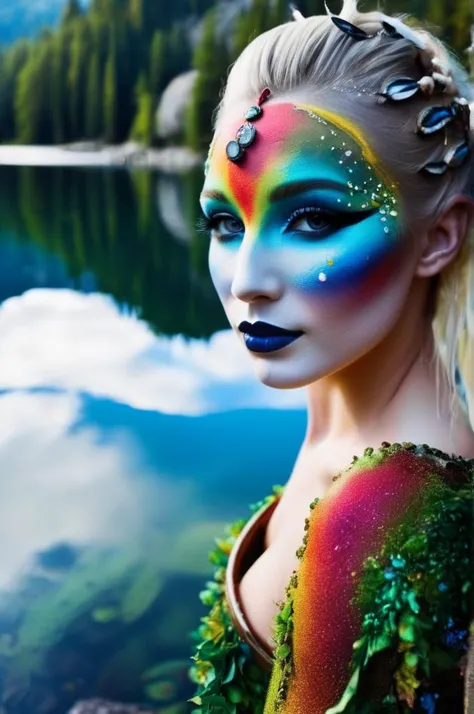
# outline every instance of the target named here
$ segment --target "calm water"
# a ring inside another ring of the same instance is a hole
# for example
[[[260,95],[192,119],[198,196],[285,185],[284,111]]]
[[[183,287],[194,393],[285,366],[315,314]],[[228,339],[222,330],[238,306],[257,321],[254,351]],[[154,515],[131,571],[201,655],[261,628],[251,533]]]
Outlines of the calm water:
[[[191,693],[185,675],[192,649],[189,634],[203,613],[197,596],[211,570],[205,555],[228,522],[247,514],[247,504],[266,495],[273,484],[285,482],[305,429],[302,392],[275,392],[256,383],[247,356],[230,331],[207,274],[207,241],[194,232],[201,172],[177,179],[154,174],[92,169],[0,168],[0,646],[0,711],[4,714],[65,714],[77,699],[96,697],[154,704],[158,713],[186,714],[185,700]]]

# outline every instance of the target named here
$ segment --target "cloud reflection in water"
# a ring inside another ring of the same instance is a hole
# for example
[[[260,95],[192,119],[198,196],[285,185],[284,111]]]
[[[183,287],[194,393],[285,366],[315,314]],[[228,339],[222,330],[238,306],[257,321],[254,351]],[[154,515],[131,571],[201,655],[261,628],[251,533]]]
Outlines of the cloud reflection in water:
[[[252,374],[249,357],[231,329],[217,333],[208,341],[195,339],[187,340],[183,336],[157,337],[148,326],[131,315],[121,314],[112,299],[98,294],[85,295],[68,290],[37,289],[6,301],[0,308],[0,389],[50,387],[104,396],[140,409],[152,409],[163,413],[197,415],[243,408],[302,408],[304,404],[303,390],[273,390],[258,383]]]
[[[141,671],[163,660],[187,657],[189,630],[197,624],[199,613],[197,594],[209,569],[205,554],[236,509],[242,515],[245,503],[277,480],[291,462],[291,454],[275,454],[273,462],[258,451],[272,444],[276,415],[288,428],[288,408],[295,414],[303,404],[303,391],[274,391],[260,385],[253,376],[248,355],[230,330],[215,334],[209,342],[157,336],[133,315],[120,313],[112,299],[98,294],[85,295],[68,290],[36,289],[5,301],[0,307],[0,539],[4,546],[0,551],[0,696],[9,696],[8,714],[30,714],[32,703],[61,694],[55,714],[67,710],[68,702],[98,692],[98,676],[102,693],[111,698],[141,697]],[[251,465],[238,444],[247,429],[246,442],[257,457]],[[264,413],[268,418],[266,433],[258,436],[256,425]],[[95,663],[93,672],[87,669],[92,655]],[[54,662],[71,662],[58,670]]]

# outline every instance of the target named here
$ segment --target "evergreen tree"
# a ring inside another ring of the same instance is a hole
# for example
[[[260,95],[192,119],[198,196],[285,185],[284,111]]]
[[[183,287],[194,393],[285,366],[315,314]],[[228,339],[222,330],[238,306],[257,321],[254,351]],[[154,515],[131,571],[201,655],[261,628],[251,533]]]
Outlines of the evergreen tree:
[[[188,145],[197,150],[206,150],[212,138],[212,130],[211,123],[213,113],[223,86],[223,80],[228,64],[228,58],[226,48],[223,40],[216,37],[215,24],[215,12],[210,10],[205,17],[202,38],[196,49],[193,61],[194,68],[198,70],[198,76],[186,114],[186,138]]]
[[[129,13],[130,20],[132,25],[136,31],[143,34],[145,19],[144,0],[130,0]]]
[[[67,104],[66,99],[67,95],[66,88],[67,79],[65,70],[68,64],[68,59],[66,35],[63,31],[54,38],[52,49],[53,53],[52,64],[51,88],[52,102],[52,114],[54,143],[60,143],[64,142],[67,136]]]
[[[294,0],[292,4],[306,17],[323,15],[327,14],[324,0]]]
[[[92,53],[89,59],[89,65],[87,75],[87,92],[85,126],[85,136],[90,139],[96,139],[100,136],[102,123],[101,120],[101,88],[100,57],[96,48]]]
[[[70,133],[72,139],[78,139],[83,137],[85,133],[85,110],[86,92],[87,64],[91,48],[90,43],[90,29],[88,23],[84,21],[75,22],[72,28],[72,38],[70,48],[70,61],[68,75],[69,119]]]
[[[105,68],[104,79],[104,89],[103,94],[104,102],[103,106],[104,118],[104,136],[106,141],[110,143],[116,142],[118,137],[117,104],[117,63],[116,40],[113,31],[110,38],[109,53]]]
[[[269,14],[269,21],[271,27],[275,27],[291,20],[291,12],[289,4],[287,0],[274,0],[274,1]]]
[[[164,87],[164,83],[163,80],[165,76],[166,54],[165,34],[161,31],[155,31],[153,36],[150,54],[149,83],[150,92],[153,96],[157,97]]]
[[[237,19],[233,36],[232,49],[233,58],[236,58],[253,39],[271,27],[271,11],[269,7],[269,0],[252,0],[252,4],[248,10],[240,15]]]
[[[22,41],[2,51],[0,59],[0,142],[21,140],[62,142],[87,137],[105,136],[108,141],[123,141],[131,132],[149,136],[151,109],[169,81],[192,66],[198,69],[199,74],[187,117],[186,135],[192,146],[205,148],[210,134],[212,113],[217,104],[228,66],[254,37],[272,27],[290,20],[289,0],[250,0],[250,7],[237,17],[232,31],[224,38],[218,37],[216,9],[220,0],[175,0],[171,3],[159,0],[92,0],[83,10],[81,0],[66,0],[60,28],[44,31],[36,41]],[[469,29],[473,21],[472,0],[456,0],[454,10],[450,0],[383,0],[387,13],[409,13],[429,27],[440,27],[439,36],[448,40],[467,67],[471,57],[465,51],[470,43]],[[192,58],[186,29],[191,19],[206,12],[202,38]],[[324,0],[292,0],[304,16],[325,14]],[[223,44],[231,39],[231,57]]]
[[[141,74],[138,80],[135,92],[137,110],[130,134],[130,138],[135,140],[147,146],[151,145],[153,141],[154,131],[154,101],[148,87],[145,75]]]
[[[37,108],[38,101],[35,91],[32,95],[31,90],[38,86],[36,80],[33,63],[29,60],[19,73],[16,89],[15,98],[15,123],[18,140],[22,143],[33,143],[35,138],[35,117],[34,113]]]
[[[15,93],[19,74],[28,60],[31,49],[31,44],[24,40],[21,40],[1,56],[0,71],[0,142],[14,141],[16,135],[15,104]]]
[[[469,62],[469,66],[471,81],[474,81],[474,19],[471,28],[471,43],[468,50]]]
[[[16,128],[19,141],[26,144],[45,143],[54,143],[51,109],[52,101],[51,80],[53,61],[52,45],[46,42],[42,42],[31,55],[19,74],[15,97]]]
[[[194,14],[201,16],[205,14],[212,6],[215,0],[189,0],[189,11]]]
[[[190,48],[184,28],[176,23],[166,35],[167,42],[166,51],[166,66],[165,79],[167,84],[173,78],[189,68],[192,58]]]
[[[137,52],[137,39],[135,34],[128,24],[120,22],[117,35],[117,63],[116,67],[117,105],[118,110],[117,119],[117,139],[122,142],[128,135],[135,113],[135,91],[139,75],[143,71],[146,75],[148,71],[148,48],[140,37],[138,44],[143,44],[143,52]]]
[[[450,44],[455,47],[464,50],[460,56],[468,65],[467,49],[470,44],[470,35],[471,27],[474,26],[474,7],[465,2],[457,2],[449,15],[449,20],[447,28],[447,37]]]
[[[67,0],[62,13],[61,24],[63,27],[82,15],[82,9],[78,1],[79,0]]]

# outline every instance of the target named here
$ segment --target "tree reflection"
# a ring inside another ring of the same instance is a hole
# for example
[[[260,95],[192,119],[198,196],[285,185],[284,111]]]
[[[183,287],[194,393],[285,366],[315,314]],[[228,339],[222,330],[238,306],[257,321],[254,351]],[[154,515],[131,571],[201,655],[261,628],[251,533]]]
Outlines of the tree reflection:
[[[194,227],[198,213],[198,196],[202,181],[202,171],[191,172],[183,177],[165,177],[167,189],[176,191],[176,201],[159,201],[160,177],[156,173],[113,170],[23,167],[19,168],[2,167],[0,171],[0,231],[19,241],[30,240],[48,253],[60,257],[65,263],[70,276],[77,281],[83,274],[93,274],[98,291],[112,295],[121,306],[133,309],[157,332],[168,335],[180,333],[190,337],[205,337],[226,326],[226,321],[211,284],[207,268],[208,243],[204,236],[198,235]],[[178,220],[188,228],[189,241],[182,241],[182,235],[172,235],[170,227]],[[163,215],[163,211],[174,211],[174,215]]]

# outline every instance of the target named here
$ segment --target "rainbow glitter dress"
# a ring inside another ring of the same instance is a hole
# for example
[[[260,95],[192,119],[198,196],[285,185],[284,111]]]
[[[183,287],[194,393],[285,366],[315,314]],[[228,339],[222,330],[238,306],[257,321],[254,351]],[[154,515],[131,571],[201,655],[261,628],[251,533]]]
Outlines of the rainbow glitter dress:
[[[379,450],[368,449],[360,459],[355,457],[350,468],[335,479],[325,498],[311,504],[304,542],[298,552],[300,563],[287,588],[287,596],[276,618],[271,674],[256,658],[251,642],[237,629],[225,587],[227,562],[246,524],[239,521],[211,555],[216,568],[215,579],[201,597],[211,610],[196,634],[199,639],[192,676],[199,686],[194,700],[200,714],[409,714],[461,714],[464,710],[464,685],[468,656],[469,628],[473,618],[474,555],[473,551],[474,461],[451,457],[435,449],[411,444],[383,444]],[[258,518],[278,496],[278,491],[256,507]]]

